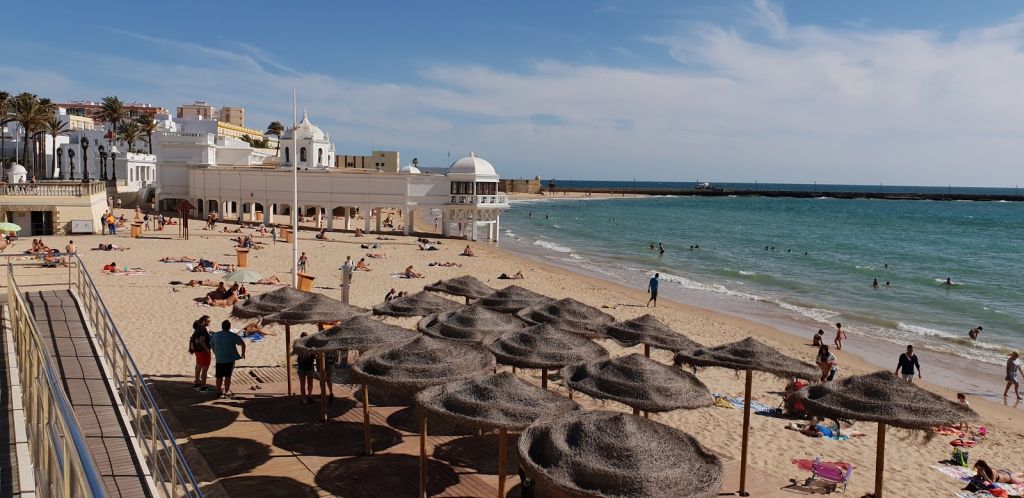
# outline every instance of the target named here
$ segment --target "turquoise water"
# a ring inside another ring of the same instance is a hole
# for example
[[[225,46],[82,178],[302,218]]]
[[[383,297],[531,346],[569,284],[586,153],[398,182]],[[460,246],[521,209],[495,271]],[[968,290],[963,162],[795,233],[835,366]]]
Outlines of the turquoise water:
[[[504,245],[640,287],[654,271],[662,273],[662,294],[675,289],[725,302],[755,303],[821,327],[838,322],[858,333],[992,363],[1002,363],[1008,350],[1024,348],[1024,295],[1019,277],[1024,267],[1024,203],[756,198],[651,197],[631,199],[518,201],[502,218]],[[967,340],[966,331],[981,324],[985,329],[978,344]],[[652,242],[664,244],[666,251],[662,256],[646,247]],[[957,286],[941,285],[949,277]],[[877,277],[880,288],[870,285]]]

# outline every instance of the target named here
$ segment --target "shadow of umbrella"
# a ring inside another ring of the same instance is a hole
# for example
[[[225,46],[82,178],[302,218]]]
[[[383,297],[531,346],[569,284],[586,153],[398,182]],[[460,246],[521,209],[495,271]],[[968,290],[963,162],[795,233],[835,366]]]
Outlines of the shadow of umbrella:
[[[320,415],[318,406],[301,405],[299,396],[291,397],[275,395],[277,396],[258,396],[245,400],[240,403],[243,415],[251,420],[271,424],[303,424],[318,421]],[[341,416],[356,406],[355,400],[347,398],[335,398],[334,402],[327,406],[327,414],[329,418],[336,418]]]
[[[230,409],[212,405],[201,404],[214,400],[214,393],[200,393],[193,390],[191,381],[173,381],[159,380],[151,382],[151,386],[155,388],[162,401],[161,406],[170,412],[172,416],[167,418],[169,427],[177,437],[185,437],[214,432],[229,426],[239,417],[238,412]]]
[[[266,445],[247,439],[224,437],[210,437],[208,438],[195,438],[182,446],[182,452],[188,452],[194,450],[199,452],[207,463],[208,468],[213,475],[196,475],[197,482],[212,481],[219,478],[232,476],[250,471],[270,460],[270,447]]]
[[[387,422],[389,426],[404,432],[409,433],[418,434],[420,430],[419,419],[417,416],[417,411],[415,407],[407,407],[393,413],[387,417]],[[431,425],[430,434],[436,436],[463,436],[474,435],[478,432],[471,427],[465,426],[461,427],[451,421],[440,419],[430,418]]]
[[[375,498],[381,496],[416,496],[419,488],[419,462],[417,456],[392,454],[370,456],[362,456],[335,460],[323,466],[316,475],[315,480],[318,486],[334,495],[349,498]],[[434,460],[428,460],[427,495],[436,495],[459,482],[459,477],[450,466]]]
[[[498,463],[495,456],[499,451],[499,437],[496,433],[481,436],[471,436],[454,439],[436,446],[433,455],[435,459],[445,462],[454,467],[466,468],[481,474],[498,475]],[[519,460],[517,452],[508,452],[508,460],[506,464],[506,474],[514,476],[518,473]],[[508,445],[514,448],[518,446],[518,434],[509,434],[508,439]]]
[[[330,421],[325,423],[313,423],[293,425],[276,433],[273,438],[273,446],[302,455],[329,457],[352,456],[362,454],[364,449],[363,432],[363,424],[355,422]],[[371,431],[374,451],[380,451],[398,445],[402,440],[401,433],[391,428],[372,424]]]
[[[256,496],[268,498],[314,498],[318,496],[317,490],[313,487],[290,478],[269,476],[245,476],[222,479],[212,484],[201,487],[202,495],[207,498],[226,498],[250,496]]]

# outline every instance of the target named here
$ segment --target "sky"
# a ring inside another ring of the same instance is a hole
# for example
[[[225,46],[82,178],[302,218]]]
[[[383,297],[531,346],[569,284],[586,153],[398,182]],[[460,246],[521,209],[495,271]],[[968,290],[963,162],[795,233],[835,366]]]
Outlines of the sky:
[[[367,154],[372,148],[401,151],[403,163],[417,157],[424,166],[443,166],[472,151],[492,162],[502,176],[601,180],[706,181],[995,186],[1024,185],[1024,4],[1011,0],[978,2],[939,0],[824,2],[813,0],[603,1],[261,2],[178,0],[174,2],[94,2],[84,9],[79,4],[10,2],[2,8],[4,50],[0,62],[0,91],[28,91],[56,100],[98,100],[108,95],[169,108],[201,99],[217,106],[244,106],[248,126],[263,129],[273,120],[291,123],[293,88],[311,120],[330,134],[339,154]]]

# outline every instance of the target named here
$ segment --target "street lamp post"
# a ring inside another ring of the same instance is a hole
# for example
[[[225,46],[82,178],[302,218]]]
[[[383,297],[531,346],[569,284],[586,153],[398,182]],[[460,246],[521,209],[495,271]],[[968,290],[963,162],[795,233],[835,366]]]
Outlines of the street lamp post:
[[[83,175],[83,182],[87,183],[90,181],[88,167],[87,165],[88,155],[87,151],[89,146],[89,139],[83,136],[81,139],[80,144],[82,148]]]
[[[117,181],[116,174],[116,156],[117,156],[116,152],[112,152],[110,153],[111,161],[111,178],[109,178],[113,181]]]
[[[74,149],[68,149],[69,165],[69,180],[74,180],[75,173],[74,158],[76,154]]]
[[[58,180],[61,179],[62,173],[63,167],[62,163],[63,149],[57,148],[55,152],[57,157],[57,170],[53,172],[53,177]]]
[[[104,181],[107,179],[106,170],[106,164],[108,155],[102,143],[98,148],[100,160],[100,180]]]

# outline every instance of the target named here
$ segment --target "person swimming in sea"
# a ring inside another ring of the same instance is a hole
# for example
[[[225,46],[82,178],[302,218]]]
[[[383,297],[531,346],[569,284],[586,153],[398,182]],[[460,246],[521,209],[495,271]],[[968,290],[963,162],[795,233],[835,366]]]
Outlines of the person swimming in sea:
[[[655,242],[651,241],[648,247],[649,250],[654,251],[655,249]]]
[[[942,284],[942,285],[951,286],[958,285],[951,281],[951,278],[947,277],[947,279]]]
[[[875,279],[873,279],[872,287],[877,289],[878,287],[879,289],[879,283],[876,277]]]
[[[662,244],[662,243],[659,242],[658,245],[659,250],[659,254],[664,254],[665,252],[665,250]]]

